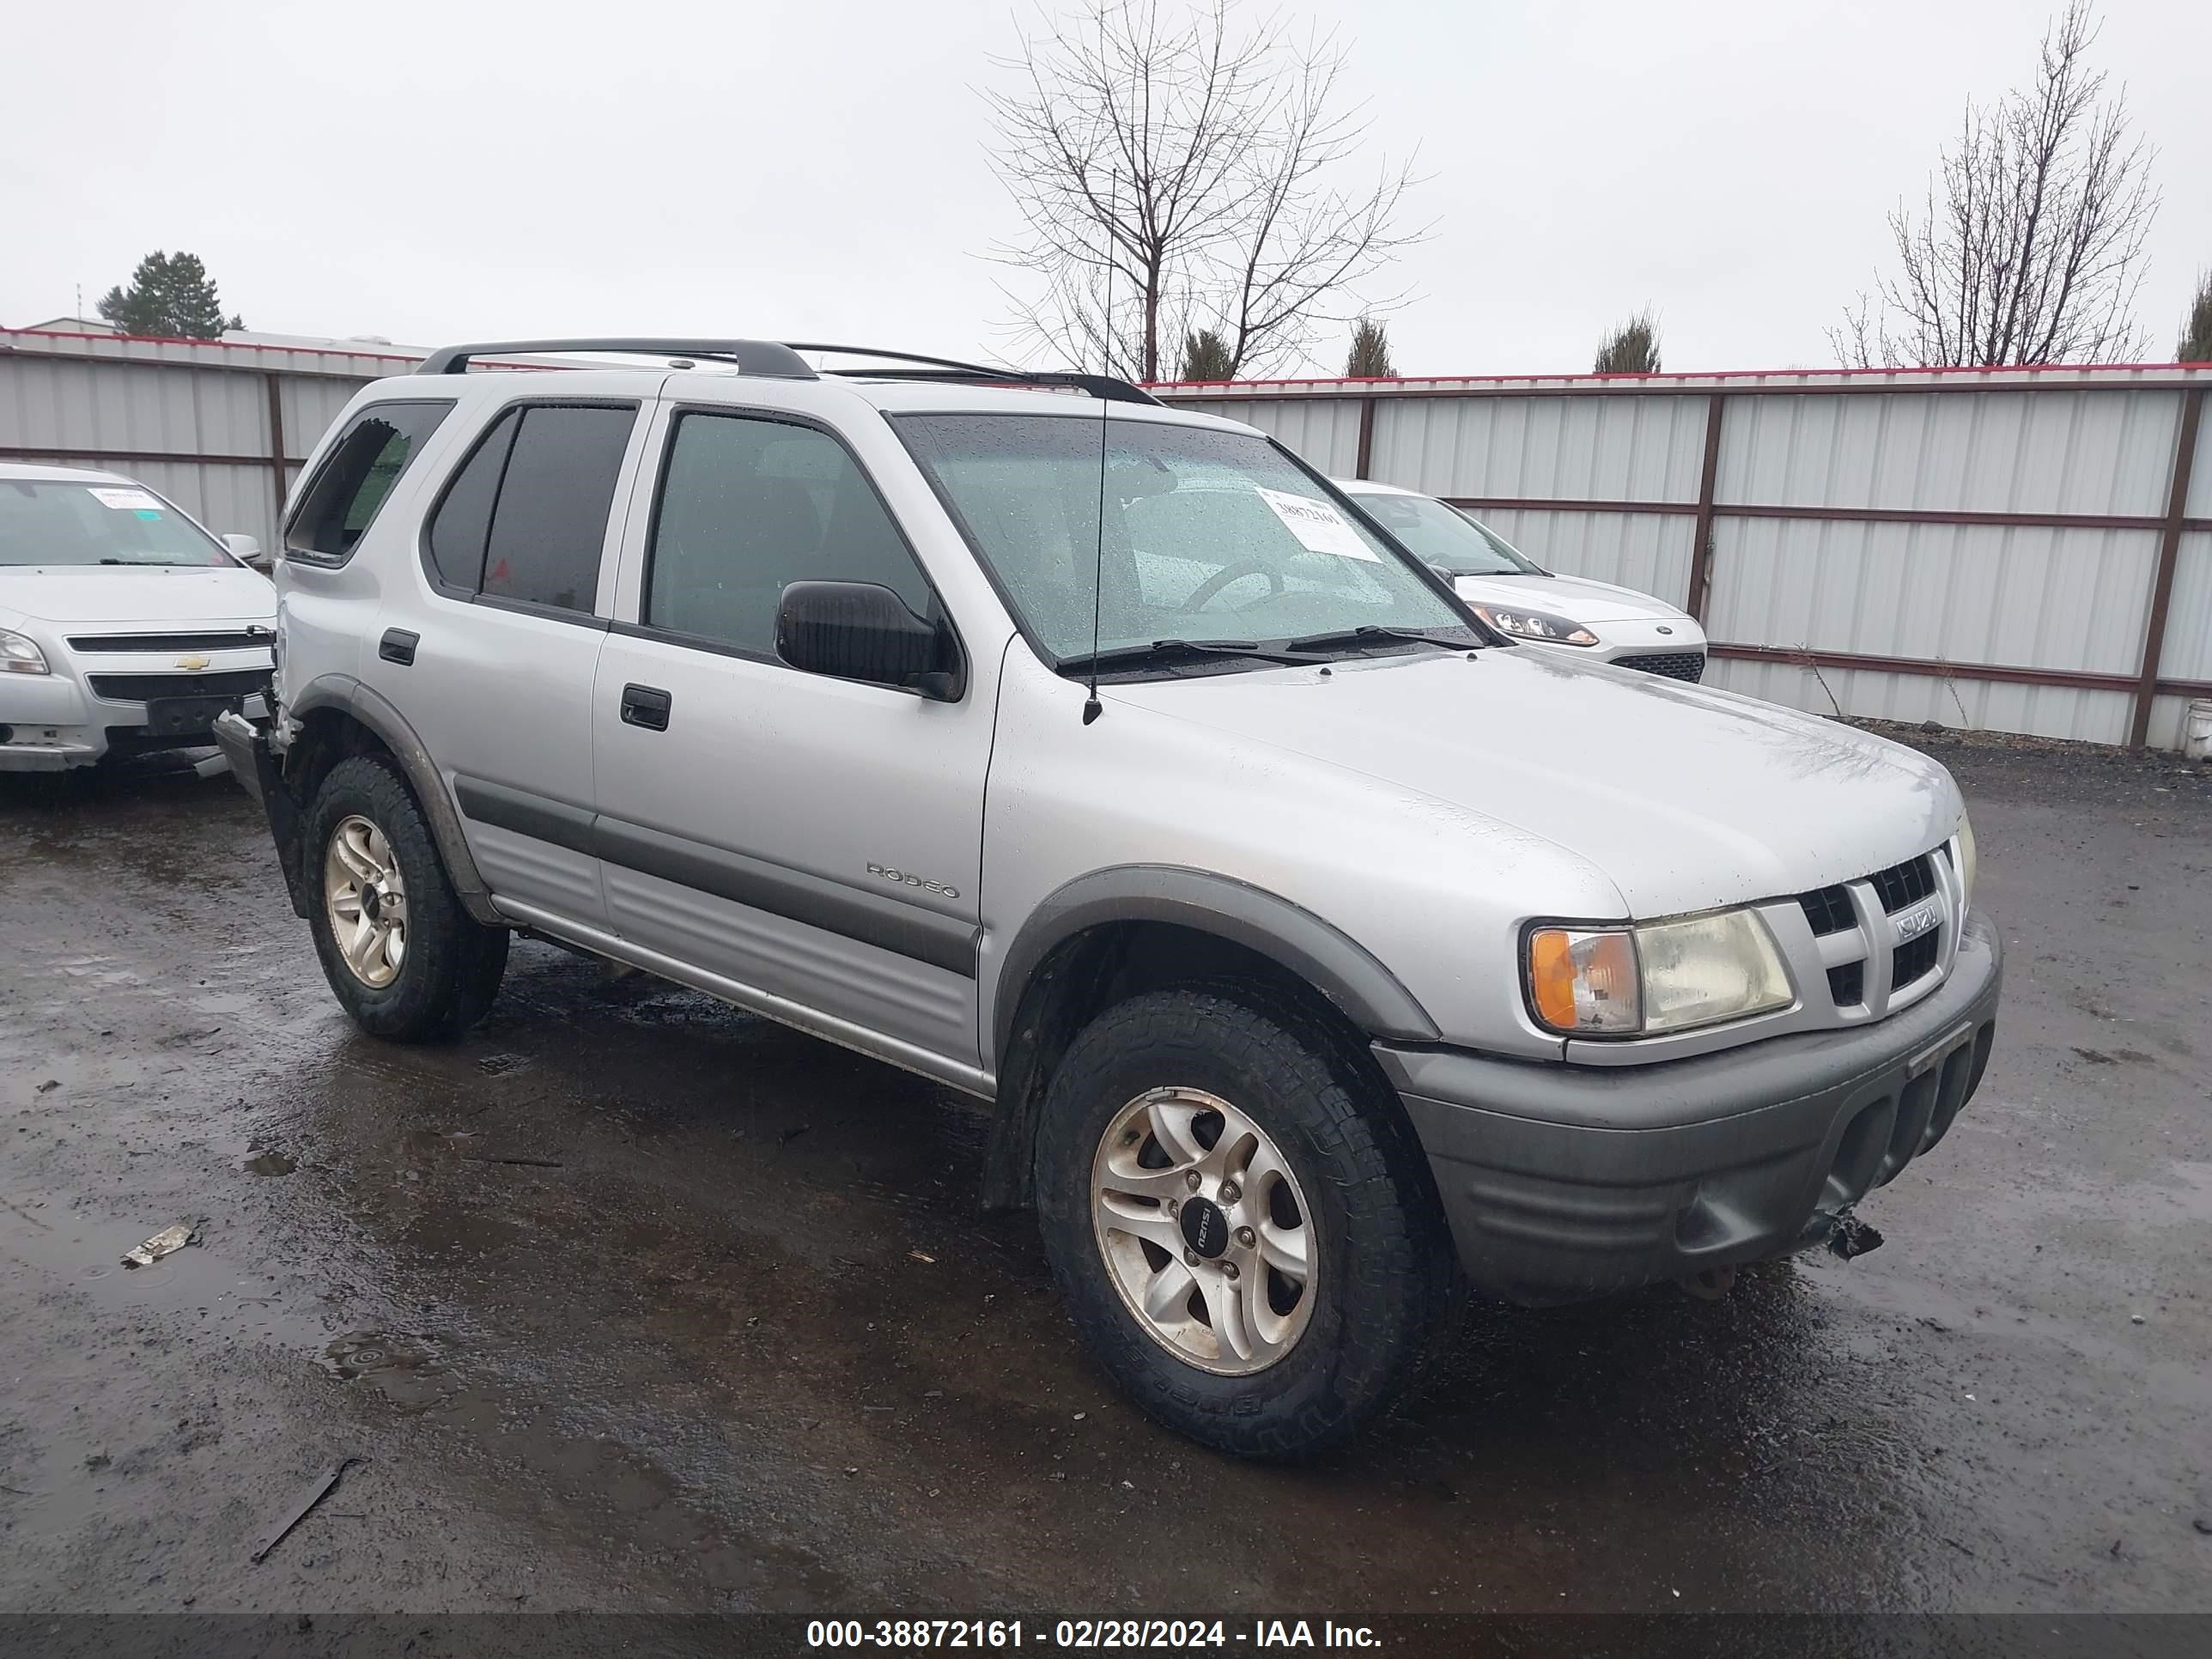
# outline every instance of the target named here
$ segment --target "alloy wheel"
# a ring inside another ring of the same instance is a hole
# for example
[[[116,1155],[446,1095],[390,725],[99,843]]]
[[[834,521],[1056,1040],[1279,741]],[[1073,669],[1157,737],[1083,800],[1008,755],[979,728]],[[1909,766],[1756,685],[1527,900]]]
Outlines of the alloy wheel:
[[[1146,1333],[1182,1361],[1219,1375],[1249,1375],[1283,1359],[1305,1332],[1315,1304],[1318,1254],[1311,1212],[1285,1157],[1260,1125],[1219,1097],[1191,1087],[1148,1090],[1117,1111],[1097,1148],[1092,1164],[1091,1203],[1096,1241],[1120,1297]]]
[[[387,838],[372,821],[359,815],[349,815],[335,827],[325,851],[324,887],[327,916],[339,953],[350,973],[365,986],[379,989],[390,986],[404,966],[407,941],[407,902],[404,880]]]

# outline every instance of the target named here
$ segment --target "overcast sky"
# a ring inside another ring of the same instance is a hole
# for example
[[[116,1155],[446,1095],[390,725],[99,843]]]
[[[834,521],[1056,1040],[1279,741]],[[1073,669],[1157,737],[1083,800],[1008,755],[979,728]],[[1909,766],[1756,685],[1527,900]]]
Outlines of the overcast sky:
[[[0,322],[15,326],[92,305],[150,248],[196,252],[253,329],[416,342],[623,331],[831,338],[963,355],[994,352],[1008,310],[981,250],[1015,225],[988,162],[984,88],[1030,10],[965,0],[818,0],[808,6],[700,0],[289,7],[254,0],[109,0],[91,27],[11,27],[0,118]],[[1285,9],[1339,28],[1352,49],[1350,89],[1371,101],[1375,160],[1419,150],[1413,216],[1435,227],[1394,273],[1415,297],[1389,325],[1403,373],[1585,371],[1601,330],[1639,304],[1657,307],[1669,369],[1832,365],[1825,330],[1871,275],[1895,198],[1920,190],[1965,102],[2027,80],[2051,0],[1717,0],[1699,4],[1313,0]],[[2165,359],[2197,270],[2212,263],[2212,7],[2199,0],[2112,0],[2096,58],[2126,90],[2165,191],[2140,311]]]

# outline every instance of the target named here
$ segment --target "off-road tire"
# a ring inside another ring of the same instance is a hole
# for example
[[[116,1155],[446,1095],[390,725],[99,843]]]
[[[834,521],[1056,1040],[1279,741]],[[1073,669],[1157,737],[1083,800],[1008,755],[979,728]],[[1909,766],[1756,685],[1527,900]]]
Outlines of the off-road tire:
[[[1148,1415],[1196,1441],[1233,1455],[1273,1460],[1302,1459],[1347,1439],[1399,1398],[1455,1323],[1463,1294],[1447,1226],[1425,1156],[1388,1085],[1334,1028],[1296,1003],[1243,985],[1209,984],[1144,994],[1110,1007],[1079,1033],[1054,1076],[1042,1109],[1036,1166],[1037,1213],[1054,1275],[1086,1346],[1127,1395]],[[1316,1301],[1304,1333],[1286,1356],[1257,1373],[1222,1376],[1179,1358],[1139,1325],[1115,1287],[1093,1231],[1091,1174],[1094,1153],[1118,1111],[1147,1091],[1176,1085],[1203,1090],[1234,1104],[1265,1130],[1290,1164],[1320,1226]]]
[[[479,923],[468,915],[453,890],[437,847],[409,784],[392,764],[377,757],[358,756],[340,762],[325,775],[307,812],[303,852],[312,934],[332,993],[363,1031],[393,1042],[416,1043],[450,1040],[469,1029],[488,1012],[501,983],[508,956],[509,930]],[[355,815],[369,820],[389,844],[405,882],[408,912],[406,951],[397,976],[386,986],[374,988],[356,976],[342,957],[322,896],[322,870],[331,836],[342,822]]]

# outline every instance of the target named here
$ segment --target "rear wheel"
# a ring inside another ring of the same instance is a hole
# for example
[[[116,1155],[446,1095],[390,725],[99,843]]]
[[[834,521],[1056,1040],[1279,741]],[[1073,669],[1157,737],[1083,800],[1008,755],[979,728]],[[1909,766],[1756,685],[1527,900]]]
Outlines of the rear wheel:
[[[434,1041],[457,1036],[487,1012],[503,976],[508,950],[508,930],[480,925],[467,915],[454,891],[415,797],[393,765],[375,757],[355,757],[331,769],[309,808],[305,841],[312,931],[327,980],[341,1004],[366,1032],[399,1042]]]
[[[1076,1038],[1049,1088],[1038,1148],[1038,1210],[1054,1270],[1088,1346],[1129,1396],[1152,1417],[1203,1443],[1241,1455],[1306,1455],[1349,1437],[1401,1395],[1445,1324],[1458,1288],[1449,1243],[1424,1159],[1395,1098],[1349,1054],[1335,1033],[1303,1009],[1233,988],[1206,987],[1146,994],[1107,1011]]]

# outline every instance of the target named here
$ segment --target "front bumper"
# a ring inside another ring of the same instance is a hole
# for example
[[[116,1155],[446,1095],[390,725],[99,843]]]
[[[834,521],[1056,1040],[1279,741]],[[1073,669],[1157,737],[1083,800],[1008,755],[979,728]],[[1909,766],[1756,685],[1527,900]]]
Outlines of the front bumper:
[[[21,675],[0,676],[0,771],[56,770],[96,763],[107,748],[104,731],[88,721],[85,701],[78,684],[67,674]]]
[[[264,729],[237,711],[227,711],[216,718],[211,729],[214,741],[229,763],[230,774],[265,811],[294,910],[303,920],[309,915],[301,854],[301,810],[283,778]]]
[[[40,676],[0,676],[0,772],[57,770],[95,764],[109,756],[203,746],[213,740],[204,714],[183,720],[155,719],[161,710],[226,701],[243,708],[248,717],[265,717],[266,698],[261,692],[231,697],[176,696],[152,702],[93,695],[88,677],[73,672]],[[266,661],[247,667],[266,675]]]
[[[1505,1060],[1460,1052],[1375,1046],[1428,1154],[1464,1269],[1479,1289],[1524,1304],[1574,1301],[1787,1253],[1824,1238],[1833,1217],[1939,1142],[1979,1084],[1990,1057],[2002,979],[2002,947],[1993,926],[1978,912],[1967,917],[1952,974],[1934,994],[1874,1025],[1777,1038],[1716,1054],[1641,1066],[1603,1068]]]

